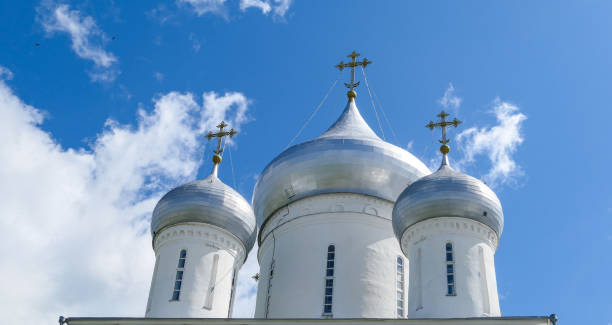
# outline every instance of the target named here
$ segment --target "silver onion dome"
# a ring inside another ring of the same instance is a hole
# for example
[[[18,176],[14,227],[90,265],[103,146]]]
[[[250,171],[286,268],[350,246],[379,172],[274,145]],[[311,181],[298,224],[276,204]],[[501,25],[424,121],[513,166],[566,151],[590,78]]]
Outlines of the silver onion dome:
[[[497,196],[489,187],[479,180],[473,177],[454,170],[449,166],[447,157],[445,153],[440,168],[432,174],[424,177],[413,183],[402,192],[395,204],[393,211],[393,227],[397,237],[400,241],[406,229],[419,222],[428,219],[440,217],[458,217],[472,219],[488,226],[495,231],[500,238],[503,228],[504,218],[501,204]]]
[[[151,224],[151,230],[154,237],[162,228],[185,222],[195,222],[213,225],[221,228],[235,235],[244,245],[248,254],[253,246],[256,238],[256,223],[252,209],[248,202],[236,191],[222,182],[216,175],[217,165],[215,164],[212,174],[203,180],[193,181],[175,188],[162,197],[154,209]]]
[[[290,203],[306,197],[326,193],[356,193],[368,195],[394,202],[403,189],[414,181],[431,172],[420,160],[402,148],[383,141],[372,131],[358,111],[354,99],[350,98],[345,109],[337,121],[323,134],[317,138],[294,146],[286,150],[269,163],[260,176],[254,190],[253,205],[258,224],[260,228],[276,210]]]

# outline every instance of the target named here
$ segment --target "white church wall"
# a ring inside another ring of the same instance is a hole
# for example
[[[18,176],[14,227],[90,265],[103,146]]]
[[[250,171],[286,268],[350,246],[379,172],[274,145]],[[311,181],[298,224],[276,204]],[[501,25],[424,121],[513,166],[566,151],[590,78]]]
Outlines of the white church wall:
[[[338,193],[318,195],[297,201],[278,211],[268,221],[261,233],[262,244],[259,250],[260,276],[255,318],[318,318],[322,317],[347,318],[396,318],[397,313],[396,266],[398,256],[404,257],[392,231],[391,220],[392,202],[362,195]],[[335,245],[332,305],[332,312],[329,316],[323,312],[328,245]],[[407,271],[408,264],[406,258],[404,287],[408,286]],[[272,260],[274,265],[273,275],[270,279]]]
[[[149,300],[146,311],[146,317],[190,317],[227,318],[230,307],[235,274],[242,264],[245,256],[243,244],[234,236],[221,228],[210,225],[199,223],[184,223],[161,230],[155,239],[154,248],[157,259],[152,281]],[[178,270],[184,272],[178,301],[172,299]],[[178,268],[180,251],[186,249],[186,255],[184,268]]]
[[[465,218],[435,218],[420,222],[407,229],[402,238],[402,246],[410,259],[409,318],[436,318],[501,316],[499,304],[494,262],[494,255],[497,245],[497,236],[492,229],[481,223]],[[453,269],[455,295],[449,295],[448,291],[446,249],[446,243],[452,243]]]

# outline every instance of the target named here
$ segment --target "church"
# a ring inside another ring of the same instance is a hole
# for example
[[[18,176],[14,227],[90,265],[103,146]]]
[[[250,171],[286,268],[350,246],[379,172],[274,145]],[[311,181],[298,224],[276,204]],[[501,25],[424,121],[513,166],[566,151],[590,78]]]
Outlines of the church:
[[[425,127],[441,130],[439,169],[432,171],[412,153],[380,139],[362,117],[356,104],[355,68],[364,68],[372,62],[352,52],[347,63],[342,62],[336,67],[350,70],[346,106],[337,120],[319,137],[290,147],[272,159],[259,176],[250,202],[220,179],[217,168],[222,161],[224,139],[238,133],[223,122],[206,137],[217,141],[212,170],[207,177],[171,189],[157,204],[152,214],[151,228],[155,261],[146,311],[143,318],[60,318],[60,325],[146,325],[151,324],[258,325],[407,324],[554,325],[557,321],[556,316],[505,317],[501,315],[494,259],[504,225],[502,205],[495,193],[482,181],[453,169],[448,158],[452,147],[446,133],[447,127],[458,127],[461,122],[443,111]],[[258,284],[254,319],[232,319],[232,312],[238,273],[254,245],[258,245],[259,272],[255,277]]]

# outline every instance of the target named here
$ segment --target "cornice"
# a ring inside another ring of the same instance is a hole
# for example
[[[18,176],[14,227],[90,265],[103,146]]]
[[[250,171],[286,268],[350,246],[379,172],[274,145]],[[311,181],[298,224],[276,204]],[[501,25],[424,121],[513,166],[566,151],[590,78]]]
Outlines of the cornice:
[[[406,252],[407,247],[415,245],[427,239],[428,236],[440,234],[446,234],[465,235],[481,239],[491,247],[495,251],[498,245],[498,237],[494,230],[484,224],[471,219],[454,217],[439,217],[425,220],[417,223],[406,229],[402,236],[401,243],[402,249]]]
[[[241,241],[235,236],[221,228],[212,225],[199,223],[182,223],[162,229],[156,236],[153,247],[155,251],[172,241],[181,240],[191,240],[200,241],[203,245],[217,249],[224,249],[239,260],[244,260],[245,249]]]

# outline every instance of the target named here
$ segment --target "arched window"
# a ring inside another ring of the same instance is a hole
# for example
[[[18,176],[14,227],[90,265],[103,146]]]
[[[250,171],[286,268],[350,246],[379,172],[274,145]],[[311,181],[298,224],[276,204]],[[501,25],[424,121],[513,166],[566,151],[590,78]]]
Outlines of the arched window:
[[[177,269],[175,280],[175,283],[172,296],[172,301],[178,301],[180,297],[181,288],[183,277],[184,270],[186,259],[186,250],[182,249],[179,254],[179,257]]]
[[[447,296],[456,296],[455,283],[455,262],[454,257],[453,246],[451,242],[447,242],[445,246],[446,265],[447,283]]]
[[[333,287],[334,279],[335,257],[335,245],[329,245],[328,248],[326,263],[326,268],[324,294],[323,315],[330,316],[332,315]]]
[[[402,257],[398,256],[396,262],[396,279],[397,285],[396,283],[397,289],[396,287],[397,295],[397,318],[403,318],[404,316],[405,287],[404,284],[404,261]]]

